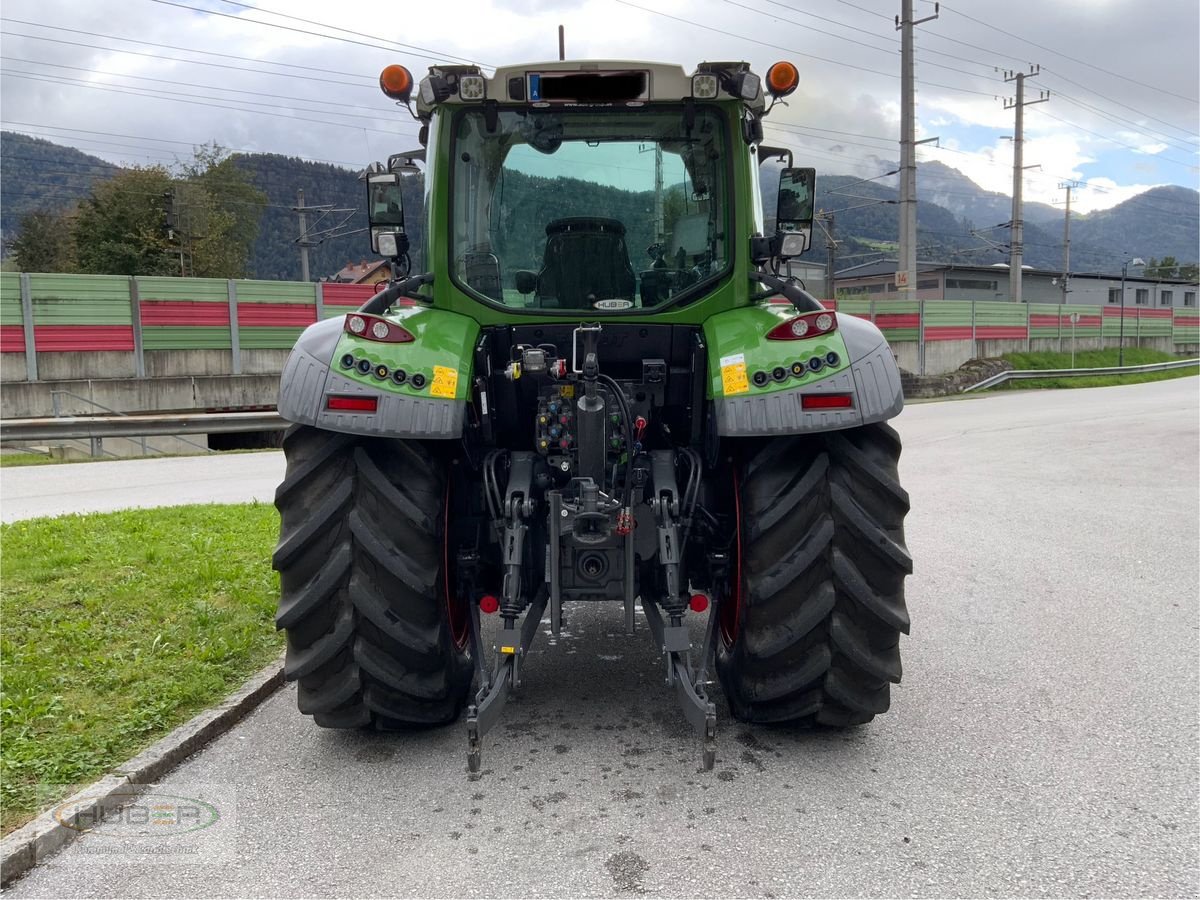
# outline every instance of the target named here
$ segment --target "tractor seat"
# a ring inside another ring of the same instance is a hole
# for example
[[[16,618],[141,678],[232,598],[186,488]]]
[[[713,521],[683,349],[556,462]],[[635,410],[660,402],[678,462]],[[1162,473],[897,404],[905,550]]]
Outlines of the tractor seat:
[[[536,298],[539,306],[575,309],[590,308],[597,300],[615,298],[634,299],[635,279],[625,240],[625,227],[617,219],[596,217],[570,217],[553,220],[546,227],[547,240],[544,253],[543,268],[539,274]]]

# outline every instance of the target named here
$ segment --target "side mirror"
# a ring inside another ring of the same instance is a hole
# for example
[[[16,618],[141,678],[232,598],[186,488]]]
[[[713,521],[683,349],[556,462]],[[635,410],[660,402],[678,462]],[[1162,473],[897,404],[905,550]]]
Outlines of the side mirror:
[[[776,218],[776,255],[783,259],[801,255],[810,247],[814,212],[815,186],[815,169],[787,167],[781,171]]]
[[[537,287],[538,277],[536,273],[526,270],[519,270],[515,272],[515,286],[518,292],[523,295],[533,293]]]
[[[381,255],[391,257],[403,256],[408,251],[408,242],[404,227],[403,199],[399,172],[372,171],[367,174],[367,207],[372,250]]]

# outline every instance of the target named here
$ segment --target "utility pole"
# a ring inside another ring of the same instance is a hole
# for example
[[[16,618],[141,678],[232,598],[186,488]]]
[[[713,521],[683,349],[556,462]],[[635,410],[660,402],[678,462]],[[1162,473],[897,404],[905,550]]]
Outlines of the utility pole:
[[[1015,109],[1013,188],[1011,234],[1009,267],[1010,285],[1010,301],[1018,303],[1022,302],[1023,227],[1023,110],[1025,106],[1048,101],[1050,94],[1046,91],[1040,91],[1039,99],[1026,101],[1024,93],[1024,83],[1027,75],[1038,75],[1041,66],[1031,66],[1029,72],[1005,72],[1005,82],[1016,82],[1016,100],[1005,100],[1004,109]]]
[[[300,249],[301,271],[301,280],[307,283],[310,279],[308,248],[314,244],[307,239],[307,223],[306,210],[303,189],[297,189],[297,205],[292,210],[298,213],[299,221],[299,236],[297,243]]]
[[[561,23],[558,27],[558,44],[559,60],[561,61],[565,60],[565,28]]]
[[[896,283],[902,296],[911,297],[916,288],[917,198],[915,121],[915,90],[913,26],[938,18],[939,4],[935,3],[933,15],[915,21],[913,17],[913,0],[902,0],[902,14],[895,19],[895,29],[901,31],[902,57],[901,83],[902,97],[901,109],[900,170],[900,225]]]
[[[833,213],[822,213],[818,220],[822,225],[822,229],[825,235],[827,251],[826,272],[826,299],[836,300],[836,288],[835,279],[837,252],[837,243],[835,239],[835,218]]]
[[[1065,188],[1066,196],[1063,247],[1063,271],[1061,283],[1064,305],[1067,301],[1069,290],[1068,286],[1070,269],[1070,223],[1071,195],[1073,188],[1080,187],[1082,183],[1075,180],[1075,182],[1063,182],[1059,184],[1059,188]]]
[[[661,143],[655,143],[655,214],[656,241],[661,242],[665,241],[663,165],[663,152]]]

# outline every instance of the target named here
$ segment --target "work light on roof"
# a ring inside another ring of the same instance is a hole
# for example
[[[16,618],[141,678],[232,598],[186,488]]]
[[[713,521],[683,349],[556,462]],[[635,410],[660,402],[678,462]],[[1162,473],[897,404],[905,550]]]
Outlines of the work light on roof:
[[[716,74],[706,74],[692,75],[692,92],[693,98],[706,100],[715,99],[717,96],[719,88],[719,82]]]
[[[485,78],[481,75],[460,75],[458,82],[458,89],[460,98],[465,101],[481,101],[485,99],[486,85]]]

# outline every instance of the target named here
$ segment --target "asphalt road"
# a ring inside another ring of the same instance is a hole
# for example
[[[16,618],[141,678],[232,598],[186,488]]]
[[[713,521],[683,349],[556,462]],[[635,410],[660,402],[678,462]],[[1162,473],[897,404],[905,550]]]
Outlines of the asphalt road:
[[[275,487],[282,479],[285,464],[279,451],[196,457],[171,457],[55,465],[11,467],[0,469],[0,521],[8,522],[35,517],[197,503],[231,503],[252,501],[273,502]]]
[[[483,778],[469,781],[463,727],[399,736],[324,732],[296,713],[294,689],[282,690],[239,726],[163,780],[159,792],[219,798],[223,817],[207,834],[224,838],[189,858],[178,842],[147,863],[122,858],[119,824],[89,834],[9,889],[11,897],[170,896],[712,896],[1200,896],[1198,680],[1200,676],[1198,588],[1200,416],[1195,378],[1126,387],[1010,395],[909,407],[897,423],[906,442],[901,475],[914,500],[907,537],[917,568],[907,587],[914,634],[902,643],[906,676],[887,715],[848,733],[744,727],[721,712],[716,771],[699,774],[697,748],[662,680],[647,634],[622,635],[617,610],[572,610],[566,638],[538,643],[527,670],[527,688],[485,745]]]

